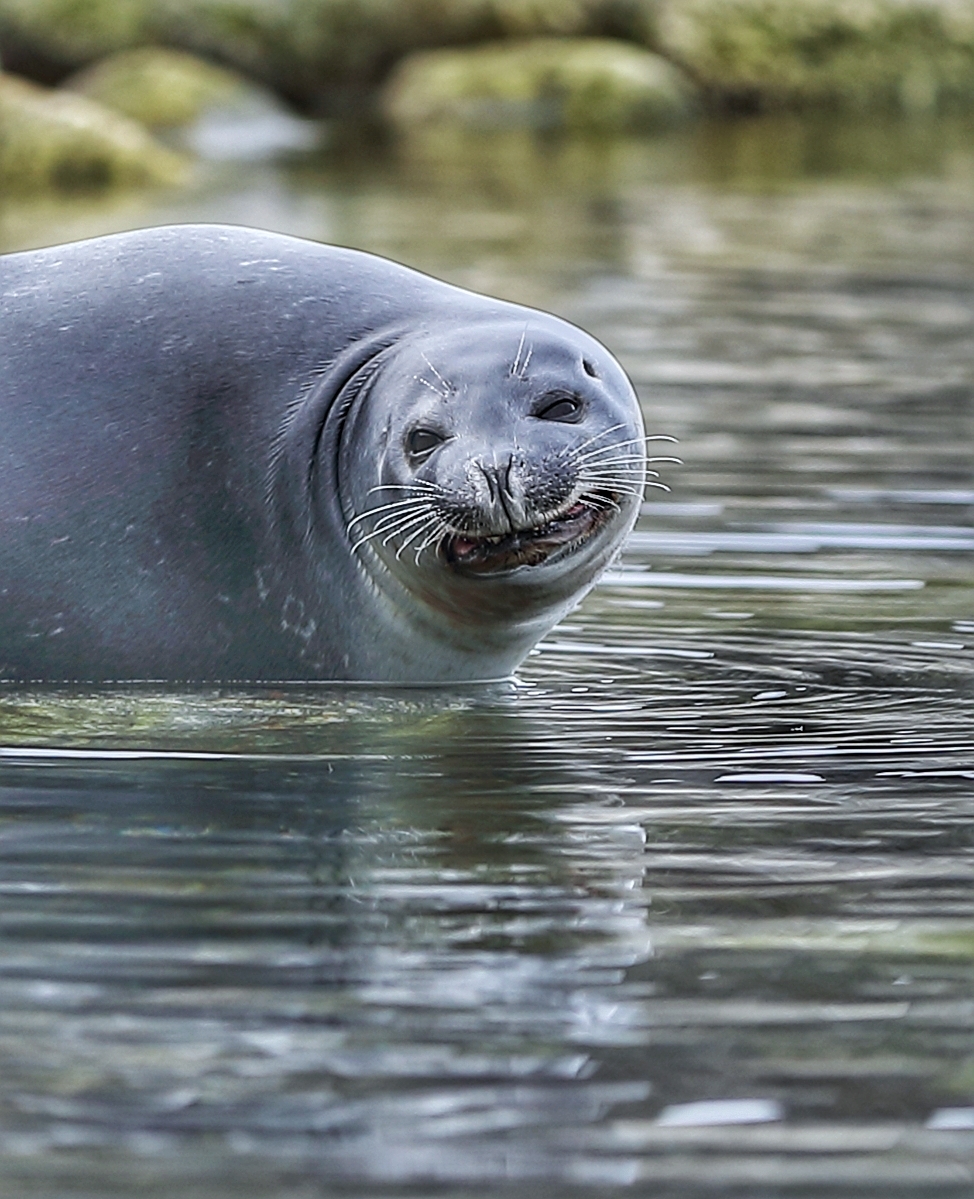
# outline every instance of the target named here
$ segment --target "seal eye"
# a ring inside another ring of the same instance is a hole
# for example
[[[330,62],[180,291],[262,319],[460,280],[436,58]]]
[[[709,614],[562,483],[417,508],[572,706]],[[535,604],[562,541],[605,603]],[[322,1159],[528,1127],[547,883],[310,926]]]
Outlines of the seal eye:
[[[562,394],[547,397],[547,402],[535,414],[537,418],[550,421],[574,423],[580,419],[582,408],[581,400],[573,396]]]
[[[411,431],[406,440],[406,447],[409,454],[415,456],[423,456],[432,452],[444,439],[442,435],[432,430],[421,428]]]

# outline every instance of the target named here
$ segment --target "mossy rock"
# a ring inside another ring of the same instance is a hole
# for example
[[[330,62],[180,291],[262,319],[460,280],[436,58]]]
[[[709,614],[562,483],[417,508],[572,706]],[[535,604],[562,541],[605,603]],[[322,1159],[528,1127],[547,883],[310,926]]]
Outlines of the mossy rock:
[[[827,104],[844,107],[892,107],[914,111],[931,110],[948,101],[974,102],[974,4],[969,0],[661,0],[653,23],[657,49],[681,64],[715,95],[732,104],[756,108],[793,107]]]
[[[403,56],[414,51],[533,36],[583,36],[616,31],[620,13],[632,0],[159,0],[167,12],[165,41],[211,55],[255,76],[298,105],[315,111],[339,112],[363,103]]]
[[[117,53],[70,77],[61,87],[83,93],[153,129],[175,131],[167,140],[206,158],[266,158],[282,152],[316,148],[322,131],[316,123],[296,117],[276,95],[234,71],[227,70],[188,53],[157,47],[146,47]]]
[[[183,158],[158,144],[142,126],[88,98],[64,92],[53,92],[9,75],[0,75],[0,188],[7,192],[27,192],[115,186],[140,186],[179,183],[188,169]]]
[[[249,86],[241,76],[188,53],[160,47],[143,47],[116,53],[71,76],[62,86],[66,89],[80,93],[130,117],[151,128],[177,128],[191,124],[208,108],[232,101]]]
[[[489,128],[513,126],[621,132],[658,127],[687,114],[694,98],[689,84],[677,69],[652,52],[614,40],[544,38],[497,43],[468,49],[427,51],[408,56],[394,71],[381,96],[382,111],[393,123],[404,126],[451,122]]]
[[[37,58],[42,69],[62,73],[122,49],[150,41],[154,32],[153,5],[146,0],[0,0],[0,43],[4,46],[5,64],[20,69],[22,55]]]
[[[0,39],[10,68],[45,82],[58,82],[70,73],[118,51],[146,45],[163,45],[199,53],[249,74],[304,108],[323,111],[342,107],[346,97],[366,95],[404,54],[419,49],[539,35],[576,36],[606,34],[624,36],[632,22],[632,14],[654,0],[0,0]]]

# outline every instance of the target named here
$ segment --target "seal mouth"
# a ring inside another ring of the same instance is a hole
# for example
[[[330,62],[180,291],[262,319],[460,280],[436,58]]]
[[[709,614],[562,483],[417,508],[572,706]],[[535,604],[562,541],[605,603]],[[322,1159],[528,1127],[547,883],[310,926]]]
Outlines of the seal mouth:
[[[607,496],[601,505],[597,506],[585,500],[578,500],[567,510],[541,525],[504,534],[484,536],[463,532],[449,533],[440,544],[440,553],[450,565],[464,573],[482,575],[503,573],[524,566],[538,566],[556,554],[564,555],[577,549],[608,521],[618,504]]]

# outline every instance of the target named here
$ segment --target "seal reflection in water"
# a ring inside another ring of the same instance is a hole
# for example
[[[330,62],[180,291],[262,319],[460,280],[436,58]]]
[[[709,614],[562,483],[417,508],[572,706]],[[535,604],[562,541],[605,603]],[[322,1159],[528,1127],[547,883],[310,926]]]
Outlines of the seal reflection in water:
[[[413,683],[494,679],[508,676],[536,641],[577,602],[613,558],[635,519],[646,476],[645,438],[637,401],[625,374],[604,347],[576,328],[547,314],[467,292],[368,254],[238,227],[178,226],[119,235],[0,258],[0,678],[36,680],[366,680]]]

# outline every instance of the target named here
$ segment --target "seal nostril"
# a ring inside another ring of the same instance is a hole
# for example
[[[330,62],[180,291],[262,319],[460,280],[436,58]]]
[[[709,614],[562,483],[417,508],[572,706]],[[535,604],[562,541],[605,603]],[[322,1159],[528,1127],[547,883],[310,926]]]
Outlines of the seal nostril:
[[[511,473],[514,464],[513,455],[510,456],[506,465],[502,470],[500,474],[500,482],[502,490],[509,496],[513,498],[511,482]]]
[[[476,464],[487,484],[489,497],[492,504],[496,501],[496,497],[495,480],[491,471],[486,468],[482,463],[478,462]]]
[[[594,364],[588,359],[582,359],[582,365],[585,372],[589,377],[597,379],[599,376]]]

